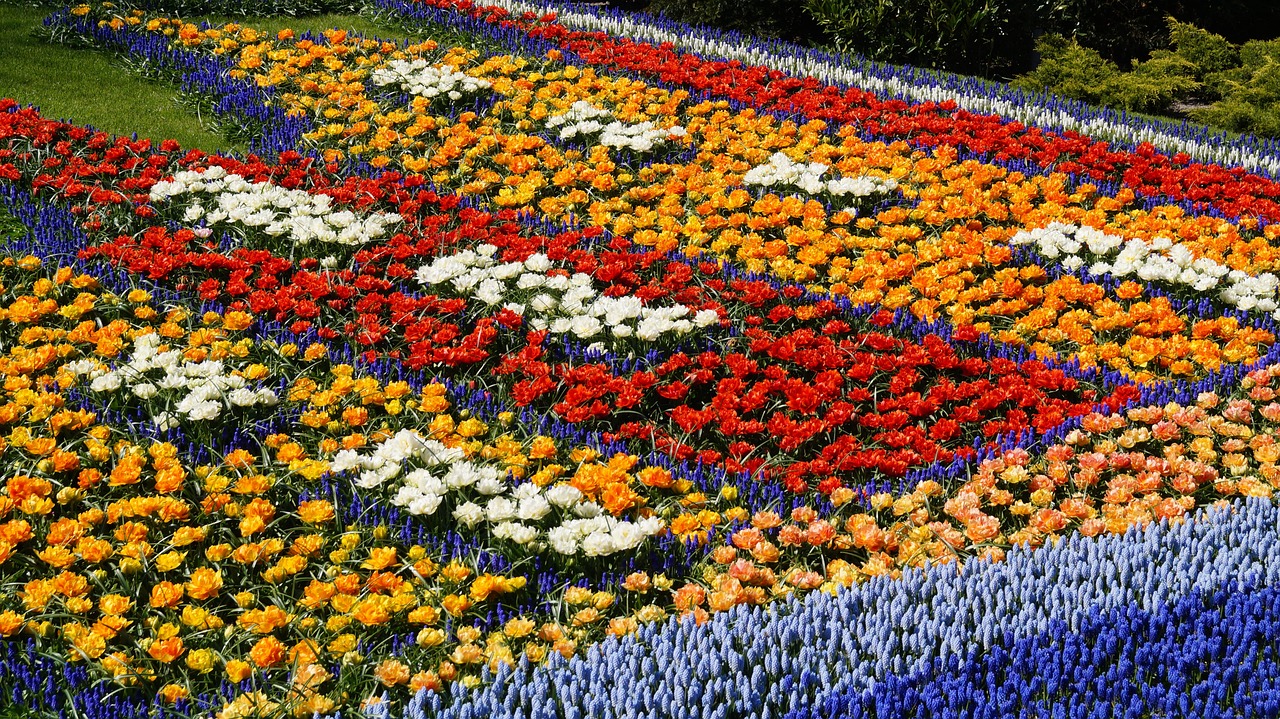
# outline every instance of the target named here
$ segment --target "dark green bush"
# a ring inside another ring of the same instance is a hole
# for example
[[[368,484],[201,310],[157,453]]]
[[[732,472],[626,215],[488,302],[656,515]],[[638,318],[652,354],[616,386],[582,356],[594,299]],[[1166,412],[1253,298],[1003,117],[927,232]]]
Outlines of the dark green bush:
[[[1016,66],[1029,48],[1029,38],[1024,29],[1024,3],[1007,0],[805,0],[805,6],[838,49],[859,53],[873,60],[960,72],[998,75]]]
[[[791,0],[653,0],[648,7],[649,12],[658,13],[679,21],[697,25],[706,25],[763,37],[774,37],[805,42],[817,40],[819,36],[813,18],[806,13],[802,4]]]
[[[1029,18],[1033,12],[1025,0],[653,0],[648,10],[690,24],[701,24],[762,36],[823,43],[882,62],[999,75],[1026,65],[1030,56],[1031,40]]]

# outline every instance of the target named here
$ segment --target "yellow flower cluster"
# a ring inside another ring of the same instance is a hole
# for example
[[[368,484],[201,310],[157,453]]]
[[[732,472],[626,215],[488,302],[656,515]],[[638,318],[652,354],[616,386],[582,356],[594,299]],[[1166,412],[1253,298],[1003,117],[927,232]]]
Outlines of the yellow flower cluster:
[[[345,523],[349,491],[317,492],[337,452],[376,446],[402,427],[423,427],[426,434],[476,461],[492,462],[539,485],[566,483],[613,515],[674,515],[696,509],[706,528],[747,516],[728,494],[709,500],[666,469],[641,466],[634,455],[607,456],[545,436],[522,436],[509,413],[488,423],[455,408],[443,385],[430,384],[416,392],[406,383],[361,376],[351,366],[327,363],[327,350],[236,338],[254,323],[245,312],[194,314],[156,307],[142,289],[117,297],[90,277],[62,268],[50,272],[30,257],[0,261],[0,329],[20,339],[0,359],[0,455],[12,472],[0,488],[0,637],[33,636],[75,662],[87,662],[125,686],[150,687],[169,702],[254,676],[269,682],[288,680],[288,692],[271,700],[299,716],[331,711],[345,703],[324,666],[335,659],[379,687],[437,688],[454,679],[477,683],[480,669],[526,657],[540,662],[552,651],[568,656],[608,633],[623,634],[668,615],[672,604],[648,593],[672,588],[660,577],[625,602],[612,592],[574,587],[562,589],[563,616],[516,616],[486,631],[476,625],[507,596],[519,597],[529,581],[524,573],[483,571],[469,559],[446,556],[430,537],[420,542],[377,519]],[[296,424],[202,464],[192,464],[187,443],[219,447],[215,437],[175,442],[135,435],[127,425],[103,424],[101,412],[132,411],[116,397],[85,410],[92,375],[127,360],[138,339],[155,333],[188,361],[220,360],[248,381],[293,375],[280,409],[300,417]],[[416,645],[394,656],[389,639],[407,630],[416,631]],[[245,694],[227,707],[233,713],[258,701]]]

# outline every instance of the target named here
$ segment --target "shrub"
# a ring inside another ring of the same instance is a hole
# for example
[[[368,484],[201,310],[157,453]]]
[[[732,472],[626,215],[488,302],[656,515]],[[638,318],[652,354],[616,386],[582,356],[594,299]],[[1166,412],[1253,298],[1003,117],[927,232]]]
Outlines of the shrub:
[[[1116,64],[1103,58],[1097,51],[1082,46],[1073,39],[1069,40],[1060,35],[1051,34],[1041,37],[1036,43],[1036,50],[1041,58],[1040,64],[1032,71],[1015,79],[1012,84],[1016,87],[1034,91],[1047,91],[1067,97],[1094,103],[1101,103],[1101,90],[1120,73]]]
[[[365,6],[364,0],[132,0],[130,6],[146,10],[171,14],[176,16],[221,15],[244,17],[281,15],[291,17],[302,17],[327,13],[357,13]]]
[[[1255,40],[1244,43],[1239,49],[1240,65],[1246,68],[1258,68],[1270,63],[1280,61],[1280,40]]]
[[[1196,79],[1197,69],[1195,65],[1179,55],[1168,51],[1158,51],[1147,61],[1135,64],[1133,71],[1116,75],[1102,89],[1102,104],[1134,111],[1153,113],[1167,113],[1175,101],[1187,98],[1202,86]]]
[[[1169,42],[1173,50],[1155,50],[1145,62],[1135,63],[1130,72],[1122,72],[1099,52],[1058,35],[1046,35],[1035,45],[1043,60],[1034,70],[1015,79],[1013,85],[1027,89],[1042,90],[1092,103],[1137,111],[1167,113],[1175,101],[1217,101],[1209,106],[1192,108],[1187,114],[1191,119],[1228,130],[1262,136],[1280,136],[1280,40],[1250,41],[1239,47],[1220,35],[1168,17]]]
[[[1184,58],[1169,51],[1158,52],[1145,62],[1136,64],[1131,72],[1121,72],[1116,64],[1104,58],[1097,52],[1059,35],[1046,35],[1038,41],[1036,47],[1042,58],[1041,64],[1033,71],[1016,79],[1014,85],[1028,90],[1045,91],[1091,103],[1116,107],[1132,111],[1151,112],[1166,112],[1175,100],[1185,97],[1201,87],[1195,78],[1196,67]]]
[[[1261,136],[1280,136],[1280,115],[1271,109],[1236,98],[1228,98],[1215,103],[1210,107],[1189,111],[1189,116],[1196,121],[1241,133],[1249,133]]]
[[[729,0],[652,0],[648,10],[682,21],[763,36],[778,37],[806,42],[823,41],[878,61],[1005,78],[1033,68],[1037,58],[1032,51],[1035,39],[1048,33],[1071,37],[1122,67],[1170,44],[1170,15],[1188,22],[1176,24],[1174,43],[1182,55],[1211,73],[1232,62],[1232,43],[1280,34],[1280,4],[1272,0],[1146,0],[1140,3],[1107,0]],[[613,5],[632,6],[641,0],[610,0]]]
[[[1041,30],[1076,38],[1081,44],[1099,51],[1102,56],[1121,64],[1145,57],[1149,52],[1167,47],[1169,36],[1166,18],[1170,16],[1179,18],[1186,23],[1187,41],[1199,44],[1216,33],[1227,36],[1219,41],[1240,43],[1250,39],[1280,36],[1280,4],[1272,0],[1144,0],[1140,2],[1117,2],[1113,0],[1040,0],[1037,16]],[[1209,44],[1221,50],[1222,44],[1216,41]]]
[[[1169,17],[1167,21],[1169,30],[1169,38],[1176,54],[1194,66],[1198,78],[1203,79],[1206,75],[1223,71],[1239,66],[1241,61],[1239,49],[1222,36]]]
[[[1222,98],[1211,107],[1194,110],[1190,114],[1194,119],[1238,132],[1267,136],[1280,136],[1280,60],[1280,40],[1266,41],[1251,41],[1238,48],[1239,65],[1208,74],[1205,83],[1215,98]]]
[[[1156,4],[1150,1],[1137,8],[1134,3],[1111,0],[1040,0],[1039,5],[1037,30],[1075,38],[1083,45],[1096,51],[1103,57],[1114,62],[1126,63],[1131,59],[1145,57],[1150,50],[1166,45],[1167,35],[1162,23],[1166,11],[1151,12],[1148,8]]]

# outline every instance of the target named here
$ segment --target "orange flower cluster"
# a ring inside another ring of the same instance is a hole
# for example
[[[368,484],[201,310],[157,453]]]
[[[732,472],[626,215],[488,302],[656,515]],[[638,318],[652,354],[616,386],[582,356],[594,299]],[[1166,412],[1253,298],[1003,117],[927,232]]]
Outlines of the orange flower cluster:
[[[399,166],[462,194],[480,196],[496,207],[535,211],[559,220],[573,215],[644,244],[694,255],[710,253],[745,267],[891,309],[906,308],[922,320],[942,317],[1042,354],[1121,371],[1140,381],[1160,377],[1197,377],[1224,364],[1253,361],[1275,338],[1267,331],[1239,327],[1233,319],[1192,317],[1135,284],[1114,291],[1070,276],[1051,280],[1041,266],[1014,266],[1008,240],[1016,231],[1056,221],[1085,224],[1133,238],[1172,237],[1200,256],[1255,274],[1276,269],[1276,228],[1187,215],[1178,207],[1141,208],[1130,191],[1102,197],[1093,185],[1069,186],[1066,175],[1032,176],[975,161],[960,161],[948,146],[927,154],[897,143],[864,142],[853,127],[830,128],[818,121],[800,125],[713,102],[693,102],[684,91],[668,91],[545,58],[480,57],[472,50],[439,48],[431,42],[400,48],[332,30],[323,45],[282,33],[274,37],[239,24],[203,30],[175,19],[152,17],[144,25],[188,46],[235,56],[241,72],[276,90],[291,109],[325,121],[309,139],[333,158],[358,154],[376,167]],[[893,178],[902,188],[903,206],[868,215],[798,194],[753,194],[742,188],[744,175],[776,152],[829,166],[832,176]],[[375,70],[393,61],[418,59],[455,67],[489,83],[496,100],[490,112],[444,115],[428,98],[416,97],[404,107],[367,95],[365,84]],[[567,145],[551,140],[546,121],[583,102],[609,111],[620,122],[684,127],[680,158],[659,156],[640,164],[601,144]]]

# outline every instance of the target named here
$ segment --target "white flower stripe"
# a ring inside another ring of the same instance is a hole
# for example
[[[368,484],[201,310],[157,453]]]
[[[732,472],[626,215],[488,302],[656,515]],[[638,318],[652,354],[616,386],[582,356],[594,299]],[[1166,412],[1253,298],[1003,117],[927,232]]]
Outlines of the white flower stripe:
[[[488,244],[439,259],[418,269],[417,280],[439,292],[453,292],[464,297],[477,299],[492,307],[500,305],[526,318],[535,330],[548,330],[554,334],[571,334],[579,339],[606,342],[631,337],[647,342],[686,334],[696,328],[704,328],[720,322],[718,312],[709,309],[696,311],[682,303],[652,308],[635,296],[607,297],[596,290],[589,275],[578,273],[569,276],[547,273],[557,267],[544,254],[536,253],[523,262],[500,263],[494,257],[498,248]]]
[[[1156,282],[1200,293],[1215,291],[1222,302],[1239,310],[1272,313],[1275,319],[1280,320],[1280,278],[1269,272],[1254,276],[1203,257],[1198,258],[1185,246],[1165,237],[1156,237],[1150,242],[1140,239],[1129,239],[1101,232],[1095,228],[1055,222],[1043,228],[1018,231],[1009,242],[1014,246],[1033,245],[1042,257],[1057,262],[1071,272],[1086,266],[1088,274],[1135,278],[1148,282]]]
[[[601,556],[632,550],[665,528],[663,520],[653,517],[624,521],[604,513],[600,505],[587,500],[579,490],[563,482],[546,488],[531,482],[513,483],[507,479],[505,471],[496,465],[467,460],[463,452],[405,428],[368,453],[345,449],[336,455],[330,467],[335,474],[357,474],[352,483],[363,489],[382,489],[392,494],[391,502],[418,516],[434,516],[448,500],[454,506],[451,515],[460,529],[473,529],[484,523],[493,536],[526,546],[535,551],[548,548],[561,555]]]
[[[203,170],[178,172],[172,180],[157,182],[150,191],[150,201],[159,205],[169,204],[182,211],[182,219],[187,222],[204,221],[208,226],[233,225],[259,229],[271,237],[284,237],[298,245],[314,242],[354,246],[361,245],[386,235],[389,227],[402,221],[401,215],[391,213],[371,213],[362,217],[349,210],[334,210],[330,196],[285,188],[269,182],[254,183],[217,165]],[[212,201],[212,210],[202,204],[202,197]]]

